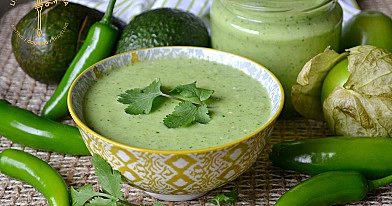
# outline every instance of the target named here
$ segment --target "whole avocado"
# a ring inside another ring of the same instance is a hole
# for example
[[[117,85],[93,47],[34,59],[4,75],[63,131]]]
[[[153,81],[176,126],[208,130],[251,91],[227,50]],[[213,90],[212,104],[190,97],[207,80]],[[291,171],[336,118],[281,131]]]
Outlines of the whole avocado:
[[[13,27],[14,31],[12,35],[12,46],[14,55],[20,66],[29,76],[38,81],[45,83],[58,83],[67,69],[87,35],[87,33],[92,24],[102,19],[103,13],[97,10],[78,4],[68,2],[66,5],[60,3],[46,7],[42,6],[41,17],[41,32],[37,33],[38,21],[37,9],[33,9],[28,13]],[[125,23],[115,18],[114,23],[121,30],[125,25]]]
[[[191,46],[210,47],[211,43],[209,33],[205,24],[202,19],[190,12],[173,8],[158,8],[156,9],[148,10],[134,17],[124,29],[120,39],[117,45],[116,53],[120,53],[138,49],[162,46]]]

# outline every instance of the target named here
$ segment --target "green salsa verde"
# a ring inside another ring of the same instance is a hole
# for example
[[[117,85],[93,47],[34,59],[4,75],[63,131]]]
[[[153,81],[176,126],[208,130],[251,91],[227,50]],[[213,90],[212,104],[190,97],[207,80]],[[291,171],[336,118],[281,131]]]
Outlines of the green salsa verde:
[[[234,141],[252,133],[267,121],[271,114],[271,100],[265,88],[255,79],[241,71],[229,66],[204,60],[178,58],[167,60],[155,60],[140,62],[118,69],[113,70],[108,74],[96,81],[86,93],[84,104],[84,116],[88,126],[100,134],[106,137],[121,143],[141,148],[161,150],[189,150],[213,147]],[[177,128],[168,128],[162,123],[165,116],[173,112],[174,108],[180,102],[167,98],[160,99],[149,114],[133,115],[127,114],[124,110],[127,106],[117,101],[119,95],[127,90],[138,88],[142,89],[158,78],[162,83],[162,91],[166,92],[180,85],[196,82],[197,87],[215,91],[208,102],[211,120],[208,124],[195,123],[185,127]]]
[[[281,81],[285,94],[285,102],[283,111],[281,116],[291,117],[297,114],[291,102],[291,86],[296,83],[297,76],[307,61],[319,53],[323,52],[329,46],[333,49],[338,49],[340,40],[342,17],[342,8],[336,0],[275,0],[271,1],[263,0],[217,0],[213,2],[211,9],[211,35],[212,47],[216,49],[225,51],[253,59],[267,68]]]

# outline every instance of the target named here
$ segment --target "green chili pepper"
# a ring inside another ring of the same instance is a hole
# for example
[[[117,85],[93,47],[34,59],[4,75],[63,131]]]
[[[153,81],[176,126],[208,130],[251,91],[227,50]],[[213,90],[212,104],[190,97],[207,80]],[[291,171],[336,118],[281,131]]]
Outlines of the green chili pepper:
[[[366,196],[367,192],[379,187],[392,183],[392,176],[388,176],[381,179],[369,181],[359,172],[355,171],[332,171],[319,174],[304,181],[293,187],[279,198],[275,205],[276,206],[327,206],[352,202],[356,202],[361,200]]]
[[[274,145],[269,156],[273,164],[287,170],[291,170],[307,174],[313,175],[329,171],[338,170],[340,171],[353,170],[361,172],[367,179],[376,179],[392,175],[392,139],[379,137],[328,137],[324,138],[317,138],[278,143]]]
[[[7,100],[0,100],[0,135],[4,136],[12,141],[28,147],[66,154],[81,155],[90,155],[90,154],[77,128],[73,126],[64,124],[48,119],[40,117],[32,112],[12,105]]]
[[[0,154],[0,171],[4,174],[11,177],[22,181],[29,184],[35,188],[44,195],[48,202],[49,206],[70,206],[70,200],[68,188],[66,184],[62,178],[48,163],[29,153],[25,152],[21,150],[13,149],[4,149]]]
[[[40,116],[55,120],[67,115],[68,114],[67,99],[68,92],[72,83],[77,77],[80,74],[89,67],[110,55],[115,47],[118,36],[118,29],[111,24],[111,21],[113,10],[116,0],[110,0],[107,10],[101,21],[94,23],[89,30],[85,41],[68,68],[54,93],[45,105]]]

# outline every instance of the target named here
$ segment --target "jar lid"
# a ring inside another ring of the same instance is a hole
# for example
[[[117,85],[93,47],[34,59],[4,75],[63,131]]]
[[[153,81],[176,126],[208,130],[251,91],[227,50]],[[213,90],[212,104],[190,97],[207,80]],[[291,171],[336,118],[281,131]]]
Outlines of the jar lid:
[[[337,1],[335,0],[221,0],[225,4],[235,8],[245,10],[257,12],[297,12],[299,11],[304,12],[313,10],[321,7],[329,3]]]

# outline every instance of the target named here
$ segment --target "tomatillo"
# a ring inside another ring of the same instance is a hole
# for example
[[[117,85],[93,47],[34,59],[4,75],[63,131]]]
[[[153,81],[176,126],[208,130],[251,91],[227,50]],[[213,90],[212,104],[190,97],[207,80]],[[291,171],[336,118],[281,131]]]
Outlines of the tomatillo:
[[[370,45],[380,47],[392,52],[392,19],[388,16],[378,11],[361,11],[360,13],[354,16],[347,21],[344,26],[342,30],[341,43],[340,49],[342,53],[346,49],[356,46],[363,45]]]
[[[325,102],[324,101],[331,92],[337,87],[343,87],[343,86],[347,81],[350,74],[348,70],[348,60],[349,59],[345,58],[334,66],[328,73],[324,80],[323,81],[321,93],[321,103]]]

